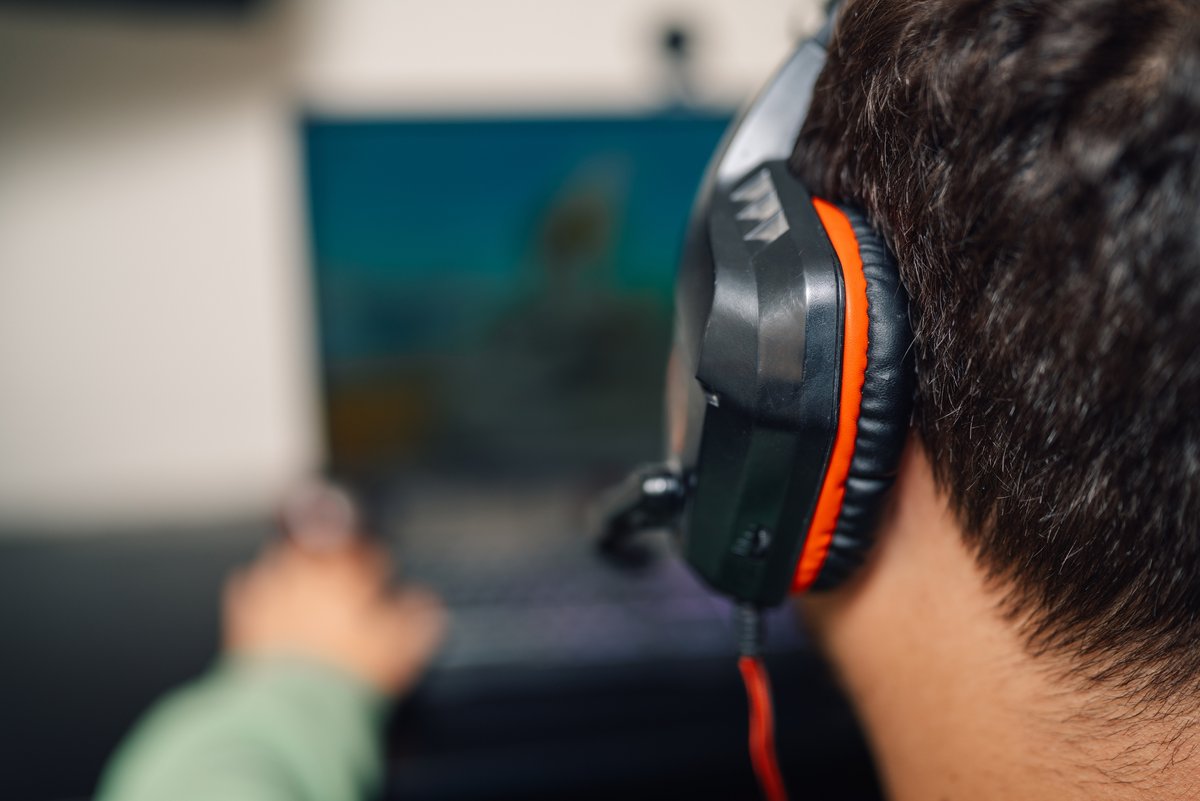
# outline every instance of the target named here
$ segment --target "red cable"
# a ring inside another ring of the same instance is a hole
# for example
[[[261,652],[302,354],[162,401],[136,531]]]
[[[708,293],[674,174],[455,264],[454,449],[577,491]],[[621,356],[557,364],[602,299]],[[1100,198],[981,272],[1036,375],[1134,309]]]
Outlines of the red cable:
[[[787,801],[787,795],[778,763],[774,739],[774,727],[770,683],[765,667],[758,657],[741,656],[738,665],[746,688],[749,705],[749,745],[752,764],[766,801]]]

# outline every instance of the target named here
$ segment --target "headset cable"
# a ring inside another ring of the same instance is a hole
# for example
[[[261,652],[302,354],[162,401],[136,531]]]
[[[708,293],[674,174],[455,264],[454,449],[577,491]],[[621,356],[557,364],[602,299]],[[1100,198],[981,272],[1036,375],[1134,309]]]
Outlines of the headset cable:
[[[737,608],[739,657],[738,665],[746,690],[749,707],[749,750],[753,768],[766,801],[787,801],[788,797],[779,766],[774,734],[773,707],[769,677],[761,655],[763,636],[762,610],[751,604],[739,604]]]

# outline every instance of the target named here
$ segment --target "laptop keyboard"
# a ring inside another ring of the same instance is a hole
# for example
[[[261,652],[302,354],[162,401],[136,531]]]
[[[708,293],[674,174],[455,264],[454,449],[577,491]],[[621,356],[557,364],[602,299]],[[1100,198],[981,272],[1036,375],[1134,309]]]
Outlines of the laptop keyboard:
[[[622,569],[603,560],[583,530],[588,497],[567,485],[517,486],[475,485],[425,481],[409,483],[395,497],[384,517],[405,576],[438,590],[453,613],[450,634],[438,667],[448,670],[471,668],[585,666],[735,655],[735,640],[730,603],[705,588],[673,553],[665,533],[649,535],[645,544],[652,555],[646,565]],[[789,605],[771,614],[769,643],[774,650],[792,650],[804,645]]]

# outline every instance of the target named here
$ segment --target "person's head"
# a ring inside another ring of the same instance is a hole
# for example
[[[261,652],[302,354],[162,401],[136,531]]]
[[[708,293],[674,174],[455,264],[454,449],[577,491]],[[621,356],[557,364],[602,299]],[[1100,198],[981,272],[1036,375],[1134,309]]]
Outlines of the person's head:
[[[1031,659],[1069,686],[1159,709],[1195,709],[1200,680],[1200,6],[1193,0],[847,0],[791,166],[821,196],[862,205],[895,251],[911,304],[918,372],[915,424],[918,448],[984,582]],[[929,591],[936,596],[940,577],[930,575]]]

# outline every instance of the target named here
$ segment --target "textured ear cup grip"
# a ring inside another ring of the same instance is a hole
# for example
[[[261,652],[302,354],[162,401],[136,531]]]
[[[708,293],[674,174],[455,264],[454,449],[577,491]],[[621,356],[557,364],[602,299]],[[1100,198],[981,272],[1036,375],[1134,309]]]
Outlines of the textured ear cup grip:
[[[868,338],[867,361],[853,457],[847,475],[842,506],[824,564],[812,585],[813,589],[828,589],[840,583],[861,564],[874,538],[874,529],[887,493],[893,482],[909,428],[915,375],[913,361],[907,296],[900,282],[896,263],[881,237],[873,230],[862,213],[849,207],[839,206],[850,222],[858,242],[867,288],[868,308]]]

